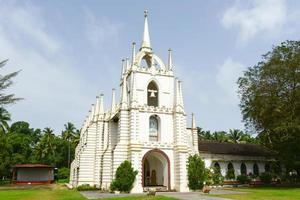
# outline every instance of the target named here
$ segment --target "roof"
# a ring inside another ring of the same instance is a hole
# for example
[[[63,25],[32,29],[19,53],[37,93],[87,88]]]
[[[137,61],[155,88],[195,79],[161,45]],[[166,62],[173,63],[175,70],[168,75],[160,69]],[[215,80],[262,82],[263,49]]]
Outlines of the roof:
[[[13,167],[14,168],[54,168],[53,166],[42,164],[18,164]]]
[[[220,142],[199,140],[199,143],[198,148],[199,152],[205,152],[215,154],[228,154],[233,155],[252,156],[271,156],[275,153],[271,151],[260,145],[252,144],[241,144]]]

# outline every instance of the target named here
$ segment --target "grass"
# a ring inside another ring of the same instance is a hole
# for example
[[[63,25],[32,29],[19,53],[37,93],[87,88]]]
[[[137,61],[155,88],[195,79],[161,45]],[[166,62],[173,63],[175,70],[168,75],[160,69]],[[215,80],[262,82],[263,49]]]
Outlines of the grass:
[[[5,187],[0,187],[0,199],[7,200],[85,200],[87,199],[78,192],[79,191],[74,190],[70,190],[61,184],[54,184],[50,186],[36,186],[14,187],[9,186]],[[135,196],[131,197],[120,197],[116,198],[100,199],[103,200],[174,200],[174,198],[159,196]]]
[[[259,200],[285,200],[300,199],[300,188],[280,188],[268,187],[265,187],[261,188],[240,188],[232,189],[233,191],[246,192],[242,194],[234,194],[216,195],[212,195],[215,196],[227,198],[238,200],[254,200],[252,199]]]
[[[85,198],[78,192],[74,190],[69,190],[63,186],[61,185],[54,185],[50,187],[44,186],[38,187],[40,186],[34,186],[21,188],[17,187],[9,187],[1,188],[0,191],[0,199],[11,200],[83,200],[87,199]]]

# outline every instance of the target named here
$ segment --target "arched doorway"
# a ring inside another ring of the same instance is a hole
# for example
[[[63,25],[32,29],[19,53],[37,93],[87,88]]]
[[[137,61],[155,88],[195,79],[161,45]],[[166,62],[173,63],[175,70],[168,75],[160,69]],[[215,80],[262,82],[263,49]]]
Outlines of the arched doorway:
[[[154,149],[149,151],[144,155],[144,156],[142,160],[142,186],[145,187],[166,187],[168,191],[169,189],[170,191],[170,161],[167,155],[162,151],[158,149]]]

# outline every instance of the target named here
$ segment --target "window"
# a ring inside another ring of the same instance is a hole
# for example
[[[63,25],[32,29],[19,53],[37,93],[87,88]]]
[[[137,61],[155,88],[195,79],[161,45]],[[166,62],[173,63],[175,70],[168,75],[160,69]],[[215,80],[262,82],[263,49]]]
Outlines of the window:
[[[152,106],[157,107],[158,105],[158,88],[155,82],[153,81],[151,81],[148,86],[147,89],[147,104],[148,106]]]
[[[259,169],[257,164],[255,163],[253,166],[253,174],[257,176],[259,175]]]
[[[243,175],[247,175],[247,169],[245,164],[243,162],[241,165],[241,174]]]
[[[158,141],[159,131],[159,126],[157,116],[151,116],[149,120],[149,140],[152,141]]]

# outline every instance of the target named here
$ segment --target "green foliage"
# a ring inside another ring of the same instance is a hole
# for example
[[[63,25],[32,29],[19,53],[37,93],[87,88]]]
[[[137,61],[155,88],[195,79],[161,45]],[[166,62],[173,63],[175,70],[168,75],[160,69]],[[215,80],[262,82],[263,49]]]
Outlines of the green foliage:
[[[238,179],[236,180],[240,182],[238,183],[245,184],[250,183],[251,179],[246,175],[245,175],[241,174],[243,175],[238,175],[236,179]]]
[[[202,189],[204,185],[204,183],[207,179],[208,174],[207,173],[207,169],[206,171],[204,162],[199,155],[192,155],[194,156],[189,156],[188,161],[188,186],[190,189],[195,190]]]
[[[272,179],[272,174],[268,172],[264,172],[260,174],[259,177],[262,182],[267,184],[271,183]]]
[[[119,167],[117,168],[115,178],[112,182],[111,185],[111,190],[113,191],[117,190],[121,192],[130,192],[133,186],[134,181],[138,171],[134,170],[130,162],[126,160],[122,163],[121,163]]]
[[[271,51],[264,55],[261,62],[252,67],[250,67],[238,81],[239,87],[239,94],[241,98],[240,106],[242,111],[243,118],[246,124],[248,130],[252,130],[257,133],[260,140],[264,145],[278,152],[287,169],[290,170],[294,169],[300,172],[300,110],[300,41],[286,41],[275,47]]]
[[[76,188],[78,191],[83,191],[94,190],[98,190],[95,185],[93,186],[88,185],[90,184],[83,184],[79,186]]]
[[[5,90],[7,90],[13,83],[12,79],[16,76],[17,76],[19,72],[14,72],[6,75],[0,75],[0,107],[2,107],[5,105],[16,103],[18,101],[22,99],[20,98],[16,98],[14,94],[5,94]],[[0,61],[0,68],[1,68],[6,64],[8,60],[3,60],[5,61]]]
[[[212,168],[211,173],[212,171],[212,176],[211,176],[213,184],[214,185],[223,185],[224,181],[224,175],[223,177],[220,171],[220,169],[214,168]]]
[[[256,144],[258,143],[258,139],[253,137],[250,135],[240,130],[236,129],[230,129],[229,132],[221,131],[216,131],[212,133],[209,131],[204,131],[202,128],[198,127],[197,128],[198,135],[201,140],[206,140],[220,142],[239,143],[247,143]]]
[[[59,168],[57,174],[58,179],[65,179],[69,178],[70,173],[70,169],[66,167],[61,167],[63,168]]]
[[[229,168],[231,169],[228,169],[226,174],[226,178],[232,180],[230,179],[235,179],[235,173],[233,168]]]

